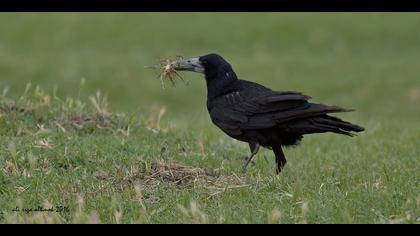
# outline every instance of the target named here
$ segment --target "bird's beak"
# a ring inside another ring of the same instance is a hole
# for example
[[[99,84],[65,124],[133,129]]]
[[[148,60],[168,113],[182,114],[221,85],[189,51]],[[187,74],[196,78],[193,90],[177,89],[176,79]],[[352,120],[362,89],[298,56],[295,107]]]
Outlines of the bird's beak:
[[[179,71],[190,71],[194,72],[203,73],[205,72],[205,69],[200,62],[198,58],[192,58],[188,59],[183,59],[179,61],[175,69]]]

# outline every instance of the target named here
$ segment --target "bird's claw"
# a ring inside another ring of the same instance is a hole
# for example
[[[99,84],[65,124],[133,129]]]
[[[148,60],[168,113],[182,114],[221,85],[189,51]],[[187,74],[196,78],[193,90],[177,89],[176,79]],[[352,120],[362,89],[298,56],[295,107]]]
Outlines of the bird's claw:
[[[242,168],[242,173],[245,173],[247,170],[248,165],[251,164],[253,166],[255,166],[255,161],[251,160],[252,161],[249,161],[249,157],[246,156],[243,158],[245,163],[244,164]]]
[[[245,164],[248,162],[249,157],[248,156],[244,156],[242,159],[244,160]],[[255,166],[256,164],[254,160],[251,160],[250,163],[252,166]]]

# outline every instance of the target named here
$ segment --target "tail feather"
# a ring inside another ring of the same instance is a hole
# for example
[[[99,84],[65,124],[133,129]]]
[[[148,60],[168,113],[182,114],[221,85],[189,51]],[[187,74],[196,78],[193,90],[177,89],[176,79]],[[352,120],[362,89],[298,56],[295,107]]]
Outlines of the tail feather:
[[[323,130],[336,133],[352,136],[355,134],[351,133],[352,132],[361,132],[365,130],[363,127],[359,126],[332,116],[326,115],[322,116],[316,117],[312,119],[312,123],[317,127],[318,127]]]
[[[302,134],[320,133],[331,132],[351,136],[356,135],[351,132],[359,132],[364,131],[363,127],[344,121],[336,117],[331,116],[323,114],[325,115],[322,115],[288,123],[280,127],[282,130],[293,134],[304,135]]]

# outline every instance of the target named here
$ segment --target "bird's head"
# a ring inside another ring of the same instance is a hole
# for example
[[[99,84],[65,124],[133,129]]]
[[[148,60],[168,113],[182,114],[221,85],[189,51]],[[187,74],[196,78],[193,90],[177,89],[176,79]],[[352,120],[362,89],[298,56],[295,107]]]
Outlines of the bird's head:
[[[224,58],[217,54],[206,54],[208,55],[201,56],[197,58],[184,59],[179,62],[176,70],[181,71],[191,71],[200,73],[204,74],[207,81],[217,79],[224,80],[228,79],[229,80],[236,80],[237,78],[231,66]]]

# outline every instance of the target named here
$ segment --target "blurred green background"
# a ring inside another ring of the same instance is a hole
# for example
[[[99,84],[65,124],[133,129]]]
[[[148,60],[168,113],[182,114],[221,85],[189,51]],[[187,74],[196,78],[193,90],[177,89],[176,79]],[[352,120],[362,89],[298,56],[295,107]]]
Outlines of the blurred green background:
[[[84,136],[54,128],[52,133],[42,134],[43,125],[36,120],[19,118],[15,112],[1,114],[0,170],[0,216],[16,205],[14,201],[34,206],[47,200],[52,203],[67,201],[72,209],[80,208],[79,193],[94,193],[95,197],[86,197],[86,215],[93,209],[103,222],[115,222],[120,208],[124,214],[123,222],[132,222],[144,214],[150,218],[149,222],[191,222],[179,209],[179,205],[188,206],[195,199],[212,222],[266,222],[273,210],[280,210],[283,222],[353,222],[358,223],[419,222],[420,184],[419,172],[420,138],[420,13],[378,13],[0,13],[0,99],[5,88],[16,98],[23,94],[26,84],[38,85],[49,93],[57,86],[59,96],[80,97],[88,102],[88,97],[99,90],[108,97],[111,113],[117,111],[137,114],[146,120],[141,128],[134,126],[131,136],[96,133]],[[315,102],[354,108],[357,112],[338,114],[342,118],[366,127],[366,131],[352,139],[332,134],[307,136],[299,148],[285,150],[289,163],[282,175],[274,176],[274,160],[270,150],[261,151],[256,166],[246,174],[240,175],[241,157],[248,149],[246,144],[233,141],[212,124],[206,111],[206,88],[202,74],[181,73],[188,85],[181,83],[174,89],[168,83],[164,91],[155,71],[144,68],[157,63],[159,59],[180,55],[194,57],[213,52],[220,54],[229,61],[240,78],[261,83],[275,90],[300,91],[312,96]],[[143,158],[147,161],[162,159],[200,168],[220,171],[223,178],[238,173],[249,187],[225,192],[211,198],[204,189],[196,188],[177,189],[161,186],[146,199],[147,210],[141,211],[134,181],[123,191],[119,187],[131,173],[136,173]],[[161,129],[170,131],[154,134],[147,130],[155,125],[149,115],[156,115],[163,106],[167,109]],[[35,147],[41,137],[50,138],[54,149],[40,149]],[[106,192],[96,194],[104,185]],[[23,220],[9,218],[10,223]],[[167,129],[168,121],[174,129]],[[267,163],[261,159],[268,156]]]
[[[180,55],[194,57],[213,52],[219,53],[230,62],[241,79],[256,81],[277,90],[290,90],[301,91],[313,97],[314,101],[357,109],[357,113],[345,114],[347,118],[357,119],[361,124],[386,122],[392,119],[417,125],[420,113],[420,30],[420,14],[374,13],[1,13],[0,18],[0,88],[10,88],[10,94],[20,95],[28,82],[50,91],[56,85],[60,94],[71,96],[79,95],[81,78],[86,78],[86,83],[80,91],[82,96],[87,96],[100,90],[107,95],[113,110],[128,112],[138,112],[147,116],[155,110],[166,105],[167,113],[165,118],[176,126],[195,128],[199,130],[214,131],[206,110],[206,87],[201,75],[189,73],[182,73],[189,85],[179,84],[175,89],[168,85],[164,91],[156,77],[156,72],[143,67],[155,64],[158,59]]]

